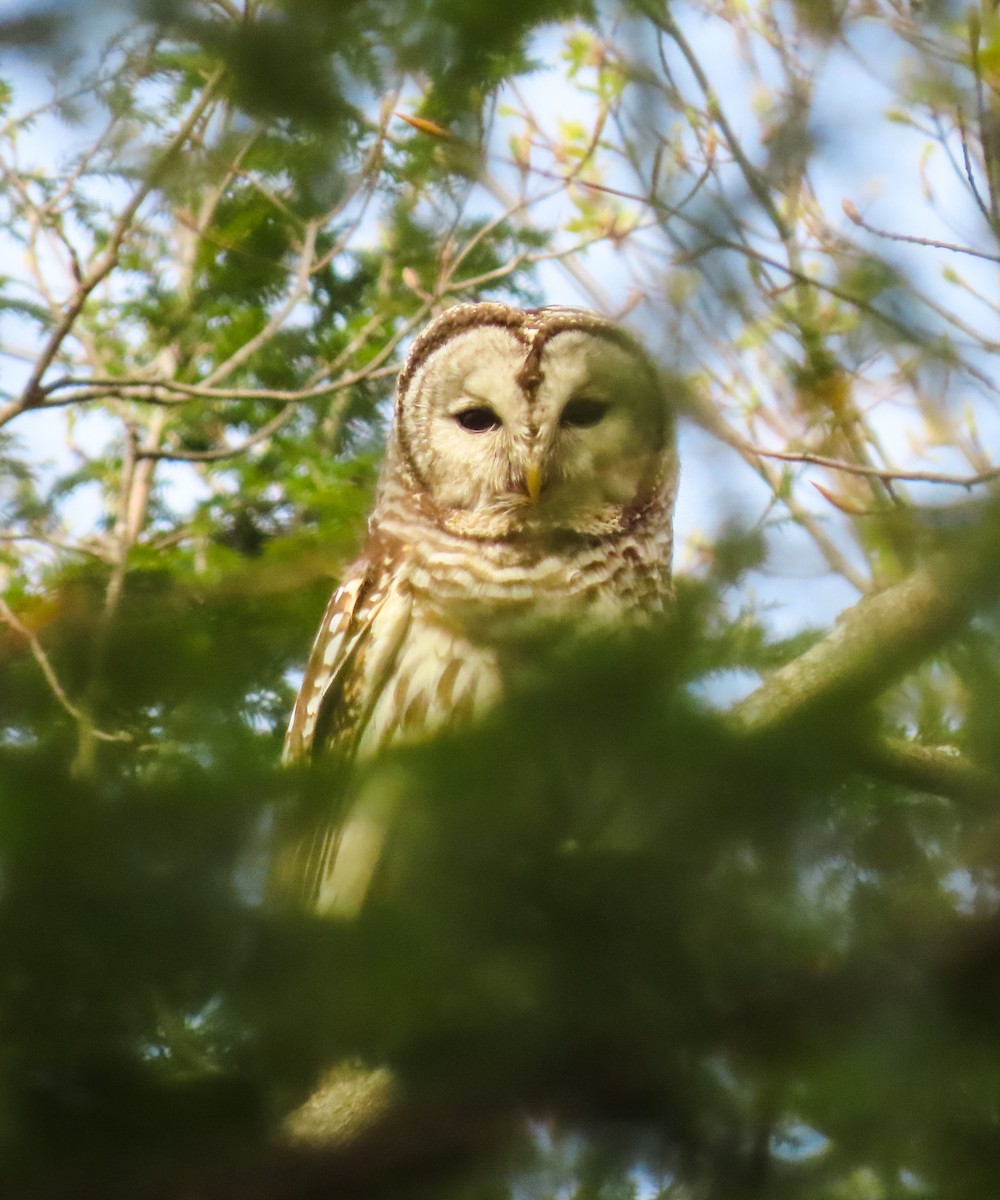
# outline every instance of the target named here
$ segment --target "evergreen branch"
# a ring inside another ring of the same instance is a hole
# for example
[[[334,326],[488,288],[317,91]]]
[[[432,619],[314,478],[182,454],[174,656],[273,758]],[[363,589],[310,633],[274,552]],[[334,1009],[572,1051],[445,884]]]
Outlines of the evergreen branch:
[[[434,1103],[409,1102],[380,1108],[346,1137],[257,1146],[238,1154],[230,1152],[174,1158],[155,1174],[125,1172],[115,1181],[107,1180],[100,1194],[104,1200],[232,1200],[317,1200],[321,1197],[410,1196],[431,1186],[433,1194],[463,1173],[503,1151],[518,1123],[520,1094],[506,1095],[481,1086],[465,1086],[462,1093]],[[32,1195],[37,1200],[80,1200],[79,1185],[72,1187],[50,1187]]]
[[[283,304],[277,309],[258,333],[244,343],[225,360],[210,372],[205,385],[210,386],[225,378],[243,364],[278,332],[307,291],[313,267],[316,241],[319,230],[318,222],[312,221],[307,225],[299,257],[299,265],[291,288]]]

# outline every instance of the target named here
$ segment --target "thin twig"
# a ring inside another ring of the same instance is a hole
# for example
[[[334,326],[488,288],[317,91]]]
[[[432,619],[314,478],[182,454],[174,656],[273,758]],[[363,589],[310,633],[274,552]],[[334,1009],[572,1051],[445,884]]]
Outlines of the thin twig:
[[[1000,264],[1000,256],[983,252],[970,247],[930,238],[893,232],[876,227],[867,222],[851,202],[845,200],[842,205],[846,214],[853,224],[878,237],[893,241],[924,246],[966,255]]]
[[[99,550],[80,543],[72,543],[40,534],[18,533],[0,533],[0,542],[16,543],[21,542],[30,542],[62,552],[75,553],[95,558],[102,562],[107,562],[107,556]]]
[[[787,244],[790,234],[788,226],[776,207],[766,183],[761,174],[748,158],[727,118],[716,93],[697,56],[665,6],[659,14],[652,12],[649,5],[641,5],[648,19],[671,38],[678,47],[696,80],[705,98],[709,117],[719,128],[750,190],[759,203],[773,225],[780,239]]]
[[[302,389],[236,388],[218,388],[166,379],[153,380],[137,378],[101,377],[81,379],[63,378],[46,387],[46,397],[59,390],[72,390],[72,395],[56,400],[47,398],[39,408],[55,408],[80,401],[98,399],[111,395],[156,404],[180,404],[191,398],[230,400],[260,400],[293,403],[315,399],[352,385],[364,379],[375,378],[394,372],[395,368],[390,366],[371,370],[366,367],[358,371]],[[176,398],[164,398],[163,393],[177,392]]]
[[[756,456],[821,467],[863,477],[872,477],[887,481],[923,482],[961,487],[969,489],[1000,477],[1000,468],[996,467],[971,475],[963,475],[932,471],[901,470],[853,463],[807,451],[782,451],[765,449],[744,441],[739,448]]]
[[[707,239],[699,254],[720,250],[727,250],[744,256],[759,264],[780,272],[796,283],[815,288],[866,313],[896,333],[908,343],[930,342],[932,338],[927,332],[892,316],[856,294],[804,272],[767,254],[746,242],[735,242],[687,213],[677,210],[654,197],[640,195],[591,181],[578,179],[573,181],[577,185],[646,205],[670,217],[682,220]],[[919,298],[930,310],[964,331],[981,347],[984,343],[982,336],[963,323],[953,314],[949,314],[922,293]],[[997,382],[991,375],[964,361],[958,364],[972,378],[992,393],[1000,392]],[[535,174],[548,178],[566,178],[557,173],[534,167]],[[986,341],[985,349],[1000,349],[1000,344]]]
[[[956,115],[956,122],[959,132],[966,178],[969,184],[972,194],[981,213],[987,222],[992,226],[993,218],[979,191],[975,178],[969,151],[967,131],[960,108]]]
[[[238,445],[201,451],[186,451],[175,449],[141,448],[136,452],[139,459],[201,462],[217,461],[237,456],[270,437],[290,421],[297,411],[297,406],[289,403],[269,421],[253,434]]]
[[[988,111],[984,93],[982,67],[979,52],[981,25],[978,12],[973,8],[969,15],[969,37],[970,63],[974,78],[977,113],[986,179],[989,191],[989,205],[991,225],[995,228],[1000,215],[998,208],[997,172],[995,162],[995,150],[993,135],[993,122]]]
[[[36,636],[16,615],[4,599],[0,596],[0,619],[26,640],[32,655],[39,667],[50,689],[60,706],[80,725],[87,723],[86,715],[70,699],[59,679],[48,657]],[[93,728],[90,735],[99,740],[109,742],[132,741],[131,735],[123,730],[112,733]]]

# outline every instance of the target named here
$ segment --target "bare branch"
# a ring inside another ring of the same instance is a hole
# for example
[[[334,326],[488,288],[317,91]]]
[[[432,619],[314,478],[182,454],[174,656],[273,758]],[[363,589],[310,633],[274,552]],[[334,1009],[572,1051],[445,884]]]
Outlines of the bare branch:
[[[807,451],[784,451],[770,450],[743,442],[740,448],[751,454],[766,458],[812,465],[863,477],[872,477],[887,481],[891,480],[929,483],[963,487],[967,489],[990,482],[1000,477],[1000,468],[993,468],[971,475],[952,474],[943,472],[893,469],[849,462]]]
[[[973,248],[936,239],[897,233],[873,226],[864,219],[854,204],[845,199],[842,203],[843,210],[853,224],[878,237],[894,241],[944,250],[950,252],[966,255],[1000,264],[1000,256],[979,251]]]
[[[787,242],[790,236],[789,227],[777,209],[762,175],[750,161],[726,116],[717,95],[692,48],[671,16],[666,5],[654,12],[648,3],[641,6],[650,21],[668,35],[679,48],[705,98],[709,115],[718,126],[751,192],[760,204],[782,241]]]
[[[16,543],[21,542],[30,542],[62,552],[79,554],[94,558],[102,562],[108,562],[107,555],[97,548],[81,543],[74,543],[40,534],[18,533],[0,533],[0,542]]]
[[[221,388],[185,383],[165,378],[154,381],[140,378],[104,377],[81,379],[66,378],[56,381],[45,389],[47,396],[58,390],[70,390],[72,394],[60,400],[47,399],[39,408],[55,408],[74,403],[114,396],[155,404],[168,405],[184,404],[188,398],[227,400],[257,400],[293,403],[319,398],[365,379],[382,377],[393,372],[395,367],[376,367],[370,370],[366,367],[337,379],[301,389],[237,388]],[[176,393],[176,396],[166,396],[162,393]]]
[[[981,213],[988,223],[992,224],[993,218],[978,189],[969,151],[968,137],[961,110],[959,110],[956,119],[959,131],[965,175],[972,194]]]

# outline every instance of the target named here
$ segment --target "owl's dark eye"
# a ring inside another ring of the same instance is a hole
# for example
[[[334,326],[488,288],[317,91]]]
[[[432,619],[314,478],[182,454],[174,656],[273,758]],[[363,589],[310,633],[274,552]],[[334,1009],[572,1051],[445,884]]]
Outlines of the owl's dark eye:
[[[462,428],[469,432],[480,433],[498,429],[502,426],[500,419],[493,409],[487,406],[476,406],[461,411],[455,414],[455,419]]]
[[[560,419],[560,425],[581,428],[591,427],[599,423],[603,418],[610,407],[608,403],[599,400],[583,397],[579,397],[569,401],[562,412]]]

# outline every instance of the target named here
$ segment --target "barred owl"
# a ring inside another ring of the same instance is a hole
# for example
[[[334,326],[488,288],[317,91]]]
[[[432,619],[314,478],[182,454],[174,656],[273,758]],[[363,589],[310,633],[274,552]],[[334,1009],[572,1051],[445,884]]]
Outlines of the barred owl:
[[[672,420],[658,373],[636,342],[619,327],[588,311],[561,307],[521,310],[498,303],[456,305],[434,320],[416,340],[399,376],[392,430],[362,556],[347,571],[323,618],[291,717],[284,754],[292,763],[331,753],[348,768],[345,790],[350,791],[350,763],[369,759],[388,744],[425,737],[443,726],[481,714],[504,693],[506,633],[520,622],[561,616],[583,625],[634,621],[662,607],[670,592],[671,522],[675,477]],[[298,834],[280,862],[281,890],[320,913],[353,914],[363,901],[382,850],[386,814],[355,798]]]

